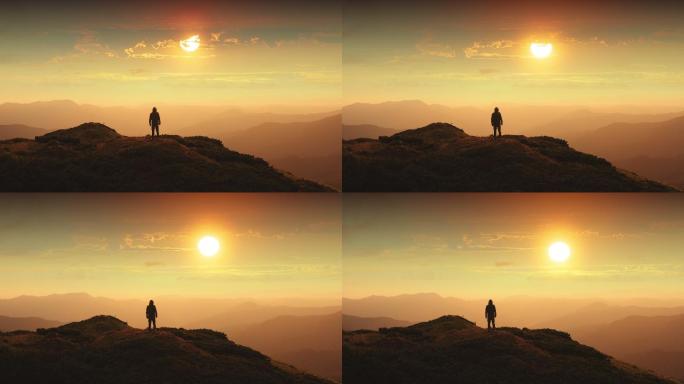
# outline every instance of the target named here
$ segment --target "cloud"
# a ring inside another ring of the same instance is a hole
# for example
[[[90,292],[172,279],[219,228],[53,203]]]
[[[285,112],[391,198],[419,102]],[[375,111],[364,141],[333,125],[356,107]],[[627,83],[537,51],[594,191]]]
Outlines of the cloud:
[[[236,238],[243,238],[260,239],[283,240],[294,235],[293,233],[281,233],[265,234],[259,231],[251,229],[247,229],[249,230],[243,232],[233,233],[232,236]]]
[[[183,234],[172,234],[161,232],[151,232],[153,233],[131,234],[125,234],[119,245],[119,249],[124,250],[153,251],[166,251],[179,252],[191,250],[194,248],[184,247],[179,244],[186,244],[188,240],[188,236]]]
[[[178,42],[172,39],[163,39],[165,40],[160,40],[153,43],[148,43],[144,40],[136,43],[132,46],[124,49],[124,52],[128,58],[137,59],[161,59],[178,56],[178,52],[177,49],[170,49],[178,47]]]
[[[85,30],[81,32],[79,39],[74,43],[72,52],[68,54],[54,57],[49,61],[54,62],[61,62],[70,59],[74,59],[84,57],[118,58],[118,54],[107,45],[98,41],[97,35],[94,32]]]
[[[494,40],[496,41],[484,42],[476,41],[464,49],[465,58],[514,58],[521,56],[510,51],[518,44],[512,40]]]
[[[217,42],[221,41],[221,38],[222,32],[212,32],[214,33],[210,33],[210,41],[213,42]]]
[[[462,235],[462,239],[460,249],[491,251],[510,251],[529,250],[534,248],[528,243],[538,237],[532,233],[503,232],[501,233],[490,233],[468,234]]]
[[[73,250],[80,250],[93,251],[100,252],[109,250],[109,242],[107,238],[101,237],[81,235],[77,235],[73,237],[74,245]]]
[[[416,46],[417,50],[422,54],[432,56],[446,58],[454,58],[458,57],[456,48],[450,45],[434,42],[428,39],[420,42]]]

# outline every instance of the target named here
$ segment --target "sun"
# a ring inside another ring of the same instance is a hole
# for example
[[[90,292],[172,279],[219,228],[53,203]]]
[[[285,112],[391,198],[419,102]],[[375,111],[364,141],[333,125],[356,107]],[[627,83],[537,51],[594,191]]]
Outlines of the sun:
[[[530,50],[532,54],[535,58],[542,59],[549,57],[551,54],[554,46],[550,43],[543,43],[535,42],[530,44]]]
[[[199,35],[194,35],[184,40],[180,40],[180,46],[184,51],[189,52],[193,52],[197,50],[199,48],[200,44],[200,39]]]
[[[198,250],[203,256],[208,257],[213,257],[218,252],[220,248],[220,244],[217,238],[210,236],[203,236],[199,241],[197,245]]]
[[[571,250],[569,246],[565,242],[559,241],[555,242],[549,246],[548,251],[549,258],[554,262],[559,264],[566,262],[569,258],[571,254]]]

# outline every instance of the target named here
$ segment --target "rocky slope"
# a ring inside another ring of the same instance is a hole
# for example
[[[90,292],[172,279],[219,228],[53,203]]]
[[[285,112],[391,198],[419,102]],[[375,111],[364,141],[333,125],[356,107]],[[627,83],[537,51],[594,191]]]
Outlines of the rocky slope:
[[[103,124],[87,123],[74,128],[56,131],[37,137],[33,140],[19,139],[0,141],[0,190],[5,191],[238,191],[327,191],[331,189],[314,182],[300,179],[275,169],[262,159],[232,151],[224,147],[220,141],[204,137],[185,137],[164,135],[159,137],[125,137]]]
[[[616,360],[593,349],[578,343],[565,333],[550,329],[535,330],[512,328],[502,328],[492,331],[486,330],[463,318],[456,316],[444,316],[437,319],[403,328],[382,328],[379,332],[371,331],[345,332],[343,336],[343,362],[344,384],[373,383],[415,384],[424,383],[479,383],[544,383],[548,384],[559,383],[672,383],[654,374]]]
[[[192,330],[169,328],[161,328],[155,331],[149,331],[132,328],[122,321],[110,316],[97,316],[87,320],[49,329],[39,329],[35,332],[20,331],[0,334],[0,371],[5,382],[12,383],[26,382],[35,383],[156,383],[284,383],[301,384],[330,383],[325,380],[300,372],[289,366],[272,361],[266,356],[249,348],[238,345],[227,339],[224,334],[206,329]]]
[[[434,123],[422,128],[404,131],[388,137],[381,137],[377,140],[369,139],[343,141],[343,191],[673,191],[672,187],[644,179],[633,173],[618,169],[604,159],[573,150],[564,140],[548,137],[503,136],[499,138],[470,136],[460,129],[445,123]]]

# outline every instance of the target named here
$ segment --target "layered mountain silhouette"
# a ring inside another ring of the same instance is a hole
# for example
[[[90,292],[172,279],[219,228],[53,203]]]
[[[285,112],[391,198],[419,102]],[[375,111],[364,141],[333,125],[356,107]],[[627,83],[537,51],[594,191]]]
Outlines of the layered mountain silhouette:
[[[13,317],[0,315],[0,332],[14,331],[19,330],[35,330],[38,328],[57,327],[63,323],[57,321],[49,320],[37,317]]]
[[[191,330],[172,328],[161,328],[155,331],[148,331],[129,327],[126,323],[110,316],[97,316],[90,319],[54,328],[39,329],[35,332],[20,331],[0,334],[0,370],[6,382],[77,383],[142,383],[147,382],[170,383],[329,383],[325,380],[299,371],[292,367],[273,361],[268,357],[254,350],[234,343],[221,333],[206,329]]]
[[[262,157],[275,166],[307,179],[318,181],[336,188],[341,188],[341,147],[339,142],[341,134],[341,114],[337,114],[318,120],[311,121],[279,122],[270,122],[261,124],[235,132],[224,132],[218,136],[227,146],[236,150]]]
[[[684,116],[680,113],[678,117],[660,121],[643,120],[637,123],[615,123],[604,126],[578,137],[573,143],[577,148],[597,154],[610,160],[619,166],[625,167],[647,177],[662,181],[679,188],[684,188],[684,138],[679,134],[684,128]]]
[[[331,191],[329,187],[276,170],[263,159],[233,151],[224,147],[220,141],[205,137],[186,137],[166,135],[154,138],[122,136],[112,129],[99,123],[86,123],[74,128],[60,130],[37,136],[35,140],[19,139],[0,141],[0,188],[4,191]]]
[[[581,342],[591,345],[622,360],[657,372],[684,381],[684,367],[681,363],[684,359],[684,310],[680,314],[667,316],[630,316],[601,325],[586,327],[574,333]]]
[[[375,317],[363,317],[344,314],[342,320],[342,328],[344,331],[367,330],[377,330],[381,328],[396,327],[403,327],[411,325],[411,322],[405,321],[383,316]]]
[[[278,360],[305,370],[319,376],[329,378],[340,381],[342,376],[341,367],[341,342],[340,333],[342,318],[340,312],[321,315],[297,316],[288,315],[275,317],[259,323],[233,327],[226,332],[237,342],[256,349]]]
[[[381,136],[389,136],[399,132],[395,129],[382,127],[370,124],[346,125],[346,124],[342,126],[342,136],[343,140],[351,140],[359,138],[377,138]]]
[[[0,140],[5,140],[17,138],[32,138],[36,136],[42,135],[47,133],[48,131],[41,128],[34,127],[21,124],[0,124]]]
[[[631,365],[621,362],[594,349],[576,342],[566,333],[550,329],[502,328],[491,331],[486,330],[459,316],[444,316],[437,319],[407,327],[383,328],[376,332],[366,330],[343,333],[343,360],[344,382],[353,384],[366,383],[465,383],[632,383],[672,383],[665,379]]]
[[[498,138],[470,136],[460,129],[448,123],[434,123],[422,128],[409,130],[377,139],[359,139],[343,141],[343,191],[672,191],[676,189],[660,183],[642,178],[630,172],[618,169],[604,159],[574,150],[563,140],[550,137],[531,137],[507,135]]]

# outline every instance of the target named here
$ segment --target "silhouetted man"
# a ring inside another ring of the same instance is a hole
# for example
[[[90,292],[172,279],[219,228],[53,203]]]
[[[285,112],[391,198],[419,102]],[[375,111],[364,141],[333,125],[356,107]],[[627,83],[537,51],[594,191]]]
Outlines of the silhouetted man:
[[[148,330],[152,329],[156,329],[157,310],[153,300],[150,300],[148,305],[146,309],[146,315],[148,322]]]
[[[492,136],[496,137],[498,132],[499,138],[501,135],[501,126],[503,125],[503,121],[501,113],[499,111],[498,107],[495,107],[494,111],[491,116],[491,123],[493,127],[494,135]]]
[[[485,316],[487,320],[487,325],[488,329],[495,329],[496,308],[491,299],[490,299],[485,309]]]
[[[157,136],[159,136],[159,126],[161,123],[160,115],[157,111],[156,107],[153,107],[153,109],[149,117],[149,122],[152,132],[152,136],[155,136],[155,131]]]

